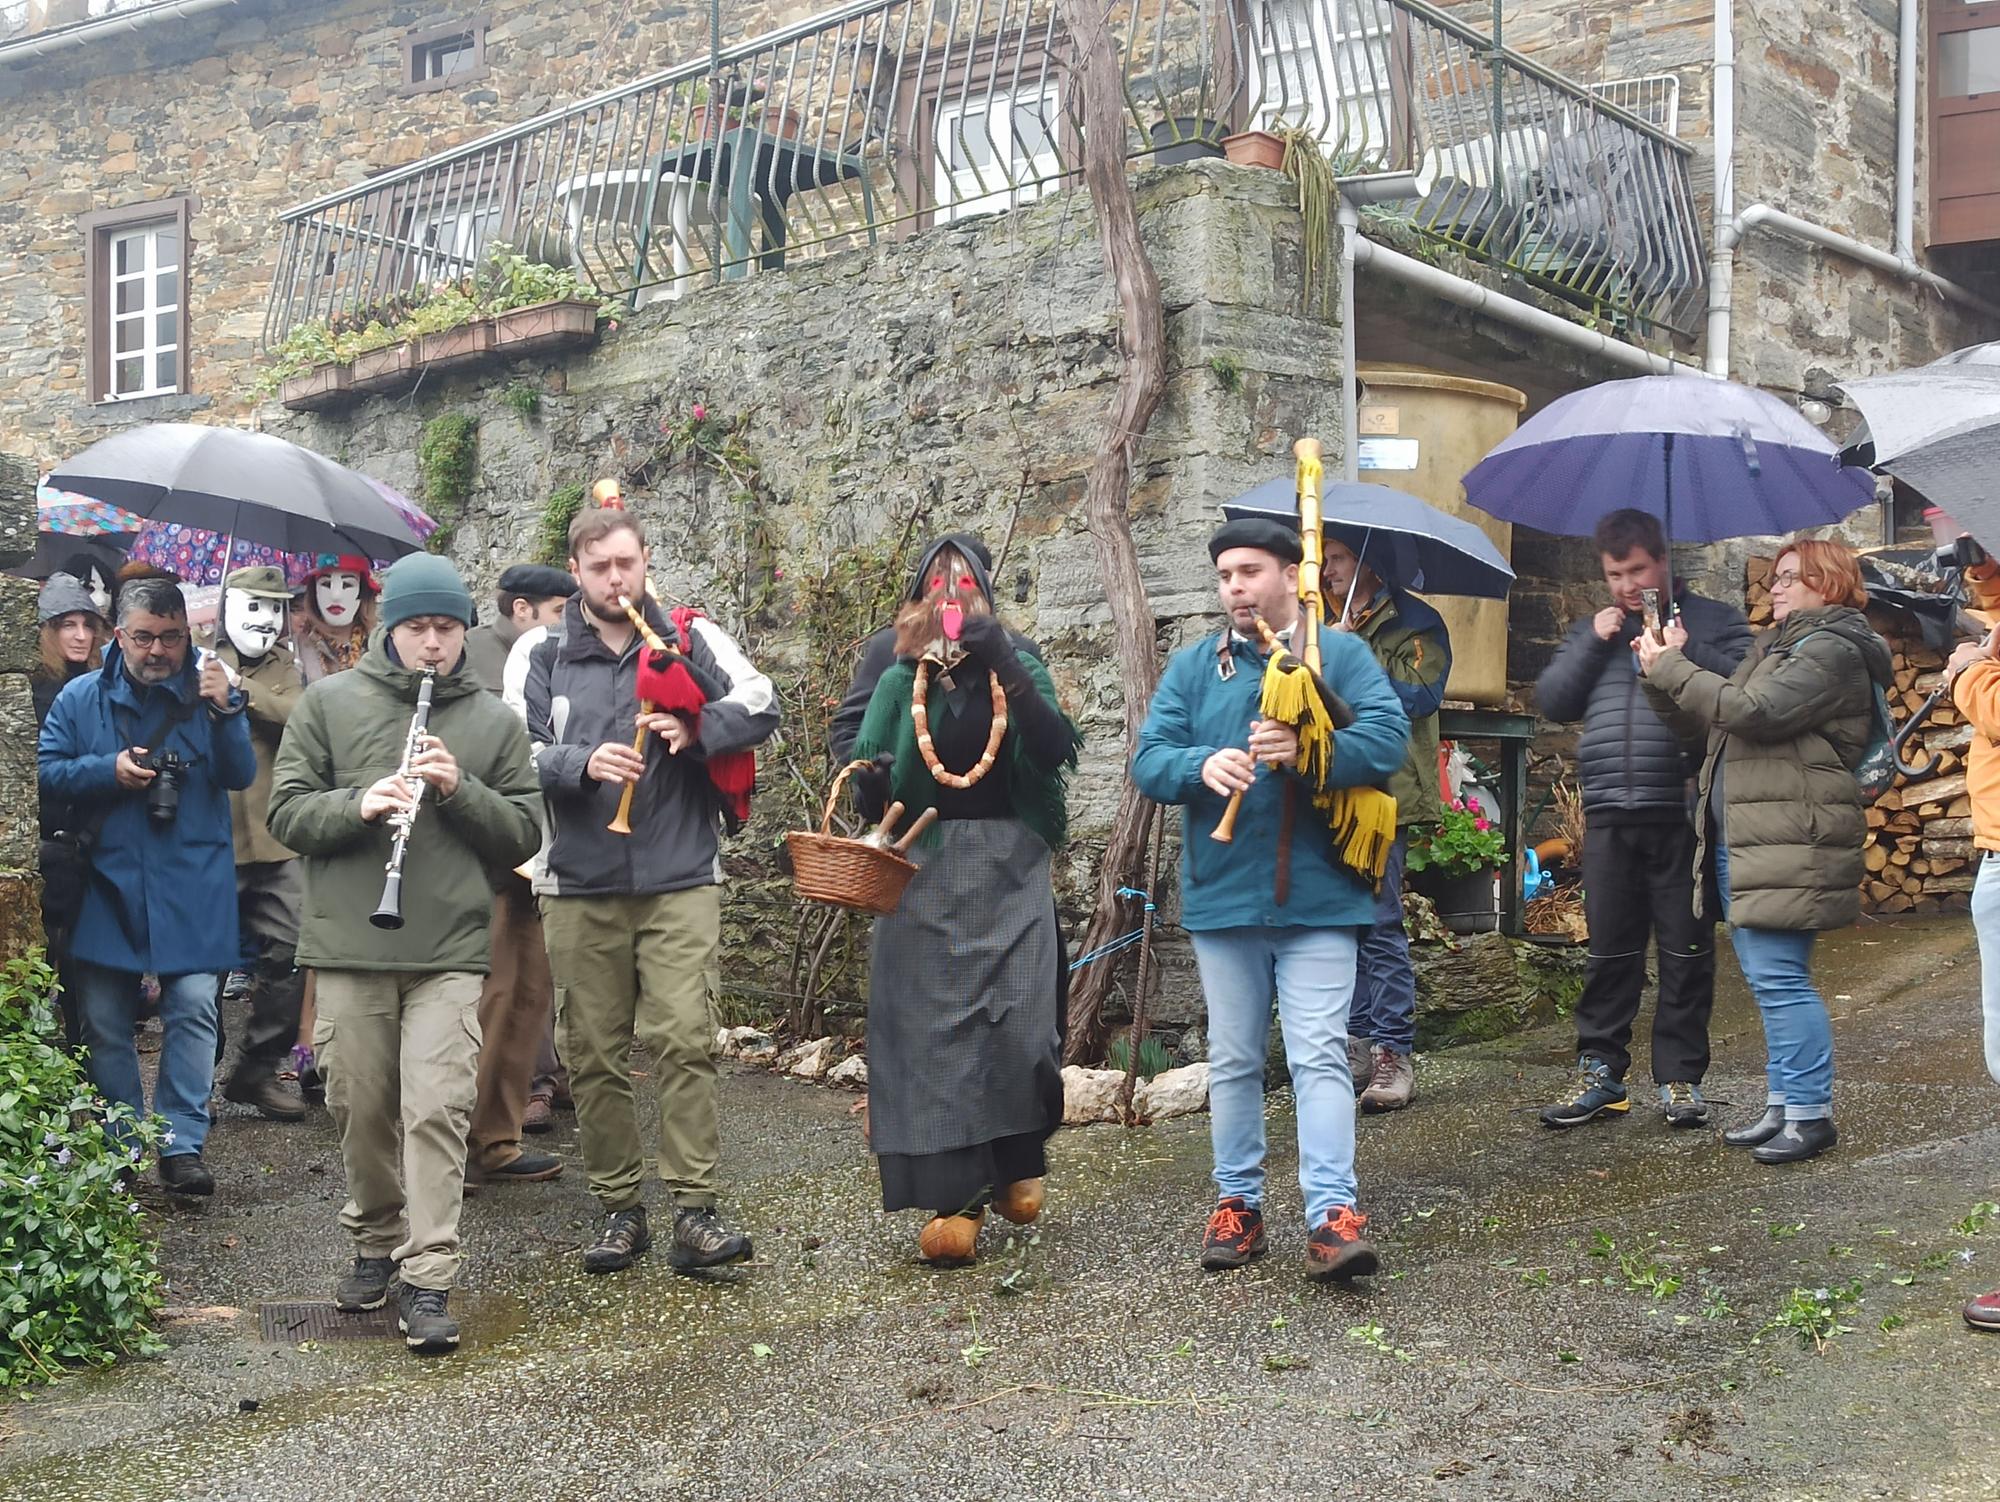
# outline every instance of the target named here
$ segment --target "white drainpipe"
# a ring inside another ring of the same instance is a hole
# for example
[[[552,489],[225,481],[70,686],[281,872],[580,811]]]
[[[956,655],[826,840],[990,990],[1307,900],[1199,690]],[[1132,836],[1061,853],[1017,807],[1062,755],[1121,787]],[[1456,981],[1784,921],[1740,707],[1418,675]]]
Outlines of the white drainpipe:
[[[1735,249],[1759,227],[1840,254],[1859,263],[1926,288],[1989,318],[2000,320],[2000,308],[1963,286],[1926,269],[1914,255],[1914,214],[1918,0],[1900,0],[1898,73],[1894,251],[1886,251],[1760,202],[1737,213],[1734,207],[1734,143],[1733,94],[1735,59],[1732,0],[1717,0],[1715,11],[1716,52],[1714,85],[1715,195],[1716,246],[1710,272],[1707,366],[1711,375],[1728,375]]]
[[[171,0],[135,10],[111,14],[0,45],[0,65],[25,62],[96,41],[115,34],[141,30],[163,21],[188,18],[224,5],[235,5],[239,0]]]

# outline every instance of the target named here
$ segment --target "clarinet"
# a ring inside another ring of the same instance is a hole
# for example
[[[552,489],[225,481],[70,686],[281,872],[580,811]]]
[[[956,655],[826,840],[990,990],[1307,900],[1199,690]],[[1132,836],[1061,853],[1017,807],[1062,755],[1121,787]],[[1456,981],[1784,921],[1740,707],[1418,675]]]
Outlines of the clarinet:
[[[387,821],[394,831],[391,853],[387,863],[384,888],[378,907],[370,916],[370,922],[380,929],[395,930],[405,926],[400,904],[405,856],[425,784],[418,778],[413,799],[407,808],[391,814]],[[412,763],[426,736],[436,674],[436,667],[427,667],[423,671],[398,776],[410,780]]]

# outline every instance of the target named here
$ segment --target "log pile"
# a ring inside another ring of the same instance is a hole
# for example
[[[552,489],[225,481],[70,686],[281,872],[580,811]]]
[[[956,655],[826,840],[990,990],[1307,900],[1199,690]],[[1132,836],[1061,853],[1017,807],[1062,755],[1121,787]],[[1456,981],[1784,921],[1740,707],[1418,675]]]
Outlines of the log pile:
[[[1927,777],[1915,781],[1899,775],[1892,786],[1866,813],[1869,834],[1864,849],[1863,908],[1870,913],[1929,915],[1967,910],[1977,868],[1964,761],[1973,732],[1947,698],[1925,721],[1923,730],[1905,748],[1905,759],[1919,765],[1934,754],[1938,760]],[[1941,680],[1945,656],[1924,642],[1908,617],[1882,610],[1870,610],[1869,621],[1891,646],[1894,679],[1887,695],[1892,716],[1899,726],[1918,710]],[[1772,560],[1752,558],[1746,568],[1746,610],[1754,630],[1766,630],[1772,625],[1769,594]]]

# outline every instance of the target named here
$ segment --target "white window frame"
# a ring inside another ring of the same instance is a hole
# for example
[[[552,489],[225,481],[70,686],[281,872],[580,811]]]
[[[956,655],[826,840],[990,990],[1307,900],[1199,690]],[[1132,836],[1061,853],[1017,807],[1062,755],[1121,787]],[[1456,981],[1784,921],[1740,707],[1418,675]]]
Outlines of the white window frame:
[[[1391,139],[1394,82],[1389,51],[1395,14],[1385,0],[1265,0],[1252,15],[1256,105],[1251,128],[1268,130],[1303,125],[1321,137],[1323,152],[1365,156],[1385,150]],[[1340,129],[1333,129],[1336,101],[1345,121]],[[1324,86],[1330,78],[1338,100],[1326,99]],[[1286,77],[1288,86],[1281,86],[1273,73]]]
[[[1061,125],[1061,96],[1053,80],[1014,89],[990,88],[964,98],[940,98],[934,117],[932,180],[936,221],[945,223],[1029,204],[1054,189],[1063,167],[1056,143]],[[1038,103],[1043,139],[1039,149],[1025,146],[1016,128],[1017,116]],[[954,165],[954,149],[982,142],[990,153],[986,162]],[[983,123],[983,131],[966,129],[973,120]]]
[[[104,401],[121,401],[178,393],[184,386],[185,311],[177,297],[183,283],[182,266],[187,247],[179,219],[164,219],[120,228],[106,235],[106,376],[109,389],[103,394]],[[140,245],[139,269],[121,273],[118,268],[119,247],[130,242]],[[142,384],[130,389],[120,389],[120,367],[136,358],[141,361]],[[119,312],[119,289],[139,283],[142,293],[137,310]],[[168,230],[183,242],[173,260],[163,264],[160,258],[160,236]],[[119,332],[122,326],[138,324],[141,342],[132,349],[120,349]],[[158,341],[158,318],[173,313],[175,338],[169,342]],[[173,380],[164,384],[158,381],[159,357],[173,355]],[[162,277],[170,278],[176,294],[173,301],[161,302],[158,288]]]

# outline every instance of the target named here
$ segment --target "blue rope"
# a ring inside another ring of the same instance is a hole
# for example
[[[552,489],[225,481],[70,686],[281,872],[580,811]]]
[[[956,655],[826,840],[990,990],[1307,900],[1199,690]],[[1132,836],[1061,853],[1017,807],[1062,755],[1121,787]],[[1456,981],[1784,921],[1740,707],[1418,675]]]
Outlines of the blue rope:
[[[1140,941],[1145,932],[1143,927],[1122,935],[1072,962],[1068,968],[1072,973],[1086,965],[1107,957]],[[1115,894],[1121,898],[1144,898],[1144,912],[1149,913],[1156,911],[1156,905],[1147,892],[1129,887],[1120,887]]]

